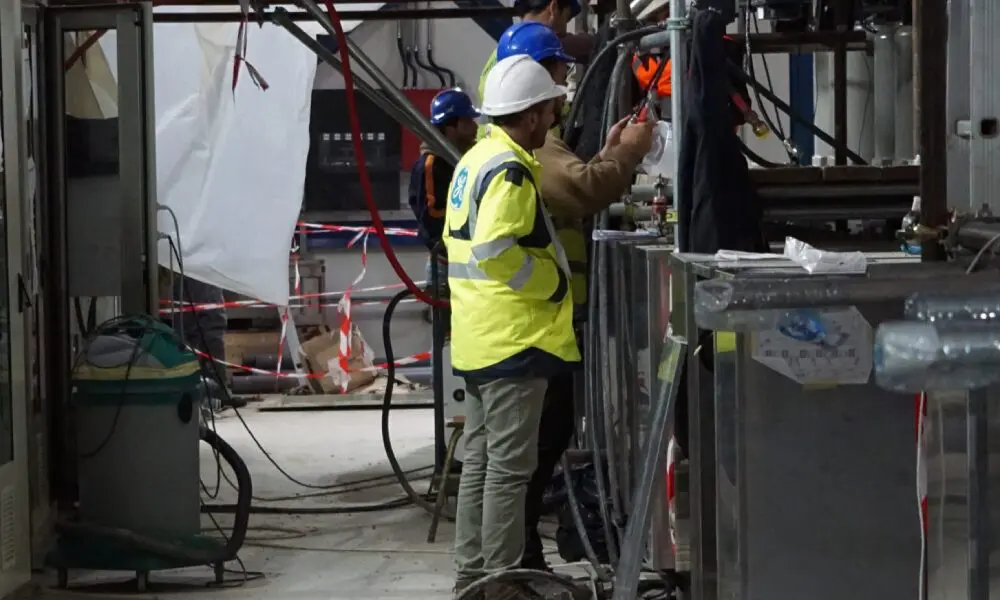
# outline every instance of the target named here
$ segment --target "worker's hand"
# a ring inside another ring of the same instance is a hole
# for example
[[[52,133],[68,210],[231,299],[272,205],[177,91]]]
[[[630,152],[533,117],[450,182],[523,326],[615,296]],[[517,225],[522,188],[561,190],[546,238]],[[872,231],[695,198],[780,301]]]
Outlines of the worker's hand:
[[[630,123],[626,125],[620,135],[620,139],[619,143],[637,156],[644,156],[649,152],[652,147],[657,124],[656,120],[649,120],[644,122]]]
[[[616,146],[620,143],[623,131],[629,123],[631,117],[626,117],[616,123],[610,128],[606,137],[605,148],[612,148]]]

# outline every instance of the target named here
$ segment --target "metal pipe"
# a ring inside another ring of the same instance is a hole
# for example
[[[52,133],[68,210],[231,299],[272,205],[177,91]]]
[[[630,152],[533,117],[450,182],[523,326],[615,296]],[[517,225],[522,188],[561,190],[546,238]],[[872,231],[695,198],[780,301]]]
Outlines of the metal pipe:
[[[414,123],[411,114],[403,111],[381,92],[377,90],[361,78],[355,80],[355,84],[360,92],[380,109],[400,124],[408,127],[437,152],[442,152],[435,140],[421,134],[425,123],[423,119],[418,123]],[[292,22],[290,15],[285,9],[279,7],[271,14],[272,22],[284,28],[294,37],[315,53],[318,57],[339,72],[343,73],[342,65],[337,57],[327,48]]]
[[[687,70],[687,61],[685,37],[685,29],[679,26],[687,16],[685,12],[686,0],[670,0],[670,17],[668,29],[672,67],[671,74],[671,124],[674,148],[672,166],[673,173],[672,184],[672,195],[674,199],[674,207],[679,213],[683,207],[680,190],[680,181],[682,177],[680,158],[682,145],[682,136],[683,102],[684,74]],[[682,235],[682,224],[679,218],[673,229],[674,243],[679,247],[687,243]]]
[[[619,34],[622,34],[634,28],[632,19],[633,14],[630,10],[630,4],[629,0],[616,0],[616,17],[617,19],[616,28]]]
[[[343,20],[372,21],[443,19],[489,18],[509,17],[513,14],[508,8],[476,7],[474,8],[449,8],[386,10],[348,10],[340,13]],[[226,11],[224,12],[154,12],[153,19],[155,23],[239,23],[244,17],[240,11]],[[293,21],[313,21],[312,16],[296,10],[290,14]]]
[[[462,154],[445,138],[441,132],[429,124],[424,116],[378,67],[357,45],[350,37],[346,35],[346,44],[352,60],[356,61],[367,74],[374,79],[392,102],[396,104],[416,121],[420,123],[419,129],[414,129],[415,133],[425,133],[419,137],[434,141],[436,146],[440,147],[441,157],[452,164],[458,164]],[[300,5],[331,35],[336,36],[336,31],[328,17],[313,0],[298,0]]]
[[[637,50],[640,54],[645,53],[671,45],[672,30],[666,30],[647,35],[641,38],[638,43]]]
[[[911,268],[909,272],[890,277],[836,276],[773,278],[739,278],[728,280],[709,280],[700,282],[695,286],[696,312],[718,315],[722,313],[856,305],[870,303],[903,302],[915,293],[929,293],[946,288],[957,293],[972,293],[982,289],[985,284],[996,282],[995,273],[975,273],[966,275],[954,266],[932,271],[916,263],[887,267],[897,271],[907,266]],[[789,267],[795,266],[790,260]]]
[[[879,358],[875,367],[875,378],[878,385],[885,389],[904,392],[919,392],[931,390],[945,390],[978,389],[1000,382],[1000,323],[992,322],[943,321],[938,323],[916,322],[883,323],[876,332],[875,348]]]
[[[888,164],[894,161],[896,144],[895,140],[896,118],[895,114],[897,85],[896,77],[897,69],[896,45],[895,41],[896,25],[883,25],[874,37],[874,74],[872,84],[874,88],[874,114],[873,118],[874,138],[874,156],[877,164]]]
[[[834,125],[834,137],[837,143],[833,144],[835,155],[835,164],[840,165],[846,165],[848,156],[847,71],[847,55],[846,44],[842,41],[838,41],[835,45],[833,51]],[[846,33],[850,28],[850,13],[846,0],[833,0],[833,8],[835,27],[838,33]]]
[[[894,34],[894,47],[896,55],[896,104],[894,114],[894,141],[895,147],[894,156],[896,162],[910,161],[915,157],[914,146],[914,134],[913,125],[914,121],[913,104],[913,35],[911,26],[901,26]]]
[[[914,16],[916,20],[917,70],[919,77],[915,84],[917,96],[916,121],[919,132],[919,144],[917,150],[920,160],[921,225],[934,228],[946,225],[949,217],[948,210],[947,151],[949,144],[945,91],[943,83],[948,81],[947,64],[948,20],[948,0],[923,0],[915,3]],[[922,244],[922,259],[929,261],[947,259],[938,242]]]
[[[685,361],[681,358],[686,354],[686,344],[673,338],[665,346],[659,365],[664,365],[668,376],[658,383],[660,389],[652,417],[649,437],[642,453],[642,467],[635,496],[636,500],[627,525],[621,549],[621,560],[616,569],[612,600],[632,600],[637,598],[643,562],[646,555],[653,501],[661,501],[653,498],[654,483],[663,477],[668,445],[667,431],[672,423]]]
[[[996,222],[974,220],[970,220],[959,224],[955,230],[953,238],[961,246],[967,250],[978,251],[991,244],[994,246],[994,251],[998,249],[997,244],[997,239],[1000,239],[1000,223]]]
[[[909,320],[933,322],[944,321],[972,321],[979,322],[1000,320],[1000,284],[993,284],[971,294],[935,293],[914,295],[907,299],[904,306],[904,316]]]
[[[628,8],[630,16],[635,16],[639,14],[649,6],[654,0],[633,0],[629,4]]]

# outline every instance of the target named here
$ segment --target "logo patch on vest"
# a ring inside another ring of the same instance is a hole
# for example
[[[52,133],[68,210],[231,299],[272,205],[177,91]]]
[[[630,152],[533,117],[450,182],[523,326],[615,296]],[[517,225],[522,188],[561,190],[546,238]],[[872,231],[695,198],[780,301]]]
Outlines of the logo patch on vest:
[[[468,180],[468,171],[467,167],[463,167],[456,175],[451,189],[450,200],[451,206],[455,209],[460,209],[462,205],[464,193]]]

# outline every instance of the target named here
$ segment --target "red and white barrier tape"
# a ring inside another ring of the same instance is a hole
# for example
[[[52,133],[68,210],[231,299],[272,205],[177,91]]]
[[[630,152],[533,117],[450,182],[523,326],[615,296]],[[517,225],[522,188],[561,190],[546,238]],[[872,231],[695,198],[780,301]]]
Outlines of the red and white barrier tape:
[[[290,309],[286,305],[281,312],[281,326],[278,351],[277,356],[277,370],[279,373],[282,369],[282,362],[290,315],[289,313]],[[297,251],[293,251],[292,258],[294,272],[293,295],[297,295],[301,294],[301,275],[299,267],[299,255]]]
[[[210,303],[194,304],[173,300],[165,300],[160,303],[171,307],[161,309],[159,314],[167,314],[213,310],[228,308],[256,308],[275,307],[276,305],[256,300],[243,300],[218,303]],[[340,298],[346,294],[346,290],[341,291],[298,294],[289,298],[290,302],[326,298]],[[353,289],[351,293],[365,293],[404,288],[405,284],[398,283],[394,284]],[[323,307],[328,306],[340,306],[341,300],[334,302],[328,302],[296,304],[289,304],[289,308]],[[352,301],[353,306],[362,305],[385,304],[389,300],[375,299],[361,299]],[[418,285],[423,285],[428,282],[422,280],[414,282]],[[403,300],[405,302],[414,300]]]
[[[220,365],[250,374],[265,375],[282,378],[299,379],[320,379],[331,375],[331,373],[323,374],[310,373],[306,374],[301,374],[272,371],[241,365],[226,361],[197,350],[191,349],[194,353],[201,357],[212,361]],[[428,351],[408,356],[397,360],[392,363],[396,367],[405,366],[430,360],[432,353]],[[387,369],[390,363],[381,363],[356,370],[350,372],[375,372]]]
[[[336,232],[351,232],[359,234],[367,234],[376,233],[376,228],[369,226],[358,226],[334,225],[300,222],[298,224],[301,233],[313,233],[325,231]],[[393,227],[388,227],[384,230],[386,235],[392,236],[409,237],[417,237],[418,233],[416,229],[412,229]]]
[[[916,442],[916,480],[917,504],[919,519],[921,546],[920,570],[918,584],[918,599],[923,600],[926,596],[925,580],[927,569],[927,544],[929,524],[928,489],[926,454],[927,441],[926,439],[927,397],[926,393],[920,393],[915,396]]]
[[[350,383],[349,364],[351,353],[353,330],[351,318],[351,295],[354,287],[362,282],[367,270],[367,253],[369,232],[359,232],[348,244],[348,248],[352,247],[360,239],[362,247],[361,260],[361,269],[358,275],[345,292],[341,300],[340,311],[342,315],[339,332],[339,347],[338,360],[336,369],[330,364],[329,373],[341,386],[341,391],[346,393]],[[370,349],[366,346],[365,351],[369,353]]]

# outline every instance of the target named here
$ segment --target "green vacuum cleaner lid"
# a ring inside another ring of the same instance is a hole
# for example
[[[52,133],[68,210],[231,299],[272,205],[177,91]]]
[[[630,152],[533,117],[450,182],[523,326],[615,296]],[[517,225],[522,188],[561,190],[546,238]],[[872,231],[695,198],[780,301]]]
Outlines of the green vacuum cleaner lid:
[[[73,375],[73,383],[89,381],[159,381],[185,379],[197,381],[199,370],[199,359],[192,351],[182,344],[173,329],[153,319],[134,319],[117,322],[98,328],[98,335],[90,340],[77,360]]]

